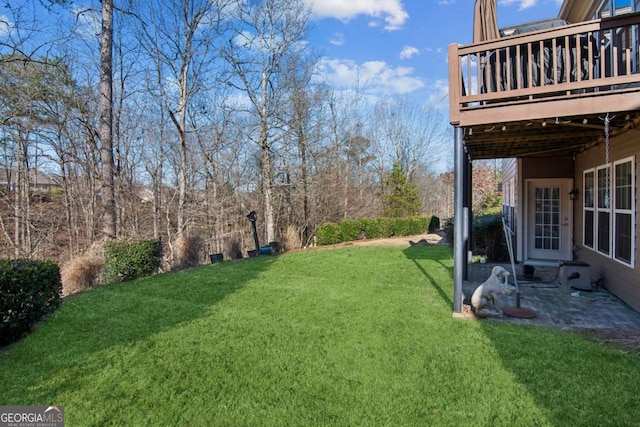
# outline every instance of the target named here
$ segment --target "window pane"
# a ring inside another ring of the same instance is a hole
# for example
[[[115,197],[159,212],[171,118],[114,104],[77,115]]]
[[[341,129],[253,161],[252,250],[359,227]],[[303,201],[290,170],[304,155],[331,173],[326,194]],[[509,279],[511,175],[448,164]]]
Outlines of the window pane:
[[[584,207],[594,207],[594,172],[584,173]]]
[[[615,192],[616,196],[615,205],[615,209],[622,209],[631,210],[632,195],[631,192],[632,187],[631,162],[626,162],[615,166]]]
[[[616,220],[615,241],[615,258],[627,263],[631,263],[631,245],[632,239],[631,234],[632,226],[631,222],[632,216],[629,214],[624,214],[616,213],[615,220]]]
[[[584,211],[584,245],[593,249],[594,245],[594,211]]]
[[[607,178],[609,174],[609,167],[598,170],[597,190],[598,198],[598,208],[610,208],[609,198],[610,200],[610,190]]]
[[[599,211],[597,215],[598,219],[598,228],[597,232],[598,242],[598,250],[603,253],[608,254],[610,253],[610,245],[609,241],[610,231],[610,216],[608,212]]]

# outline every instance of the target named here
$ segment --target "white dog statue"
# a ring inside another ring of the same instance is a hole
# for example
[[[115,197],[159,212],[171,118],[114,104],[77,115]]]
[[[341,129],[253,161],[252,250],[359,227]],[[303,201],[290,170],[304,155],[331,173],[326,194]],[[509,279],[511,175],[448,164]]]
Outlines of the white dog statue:
[[[496,266],[492,270],[491,276],[474,291],[471,300],[471,304],[477,316],[482,317],[497,316],[502,317],[503,313],[499,305],[499,294],[510,295],[516,288],[508,283],[508,277],[510,273],[500,266]],[[489,302],[493,306],[493,310],[489,310]]]

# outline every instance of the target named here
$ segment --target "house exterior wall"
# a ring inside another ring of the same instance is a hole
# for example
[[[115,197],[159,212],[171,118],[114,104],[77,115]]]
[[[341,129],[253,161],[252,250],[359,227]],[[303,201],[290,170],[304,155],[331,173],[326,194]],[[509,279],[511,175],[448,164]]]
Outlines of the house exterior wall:
[[[526,180],[531,179],[560,178],[574,178],[574,165],[572,157],[564,156],[554,158],[535,158],[509,159],[502,164],[508,168],[503,170],[503,179],[515,179],[514,194],[514,198],[515,202],[513,206],[515,211],[514,218],[514,243],[515,257],[518,262],[524,261],[524,249],[525,217],[526,206],[523,205],[526,201],[524,196]]]
[[[567,156],[550,158],[549,157],[541,158],[526,158],[522,160],[522,177],[523,181],[529,179],[558,178],[574,178],[574,170],[573,159]]]
[[[506,225],[511,230],[512,244],[515,259],[518,260],[520,255],[517,229],[519,222],[516,215],[519,197],[518,185],[519,181],[518,176],[518,160],[515,158],[502,159],[502,193],[503,197],[502,210],[502,214]]]
[[[638,233],[640,215],[637,215],[639,204],[637,193],[640,183],[640,178],[638,172],[638,160],[640,156],[640,131],[634,129],[610,141],[609,157],[610,163],[625,159],[632,158],[635,166],[635,192],[632,196],[633,209],[635,213],[635,234],[633,238],[635,242],[632,255],[635,262],[633,267],[624,264],[595,250],[584,245],[584,208],[584,171],[603,166],[606,162],[605,144],[601,144],[584,152],[576,157],[575,166],[575,185],[579,190],[579,196],[575,202],[574,217],[574,242],[577,249],[577,258],[589,264],[590,268],[591,280],[603,279],[603,286],[623,300],[636,311],[640,311],[640,265],[637,261],[637,256],[640,240]]]

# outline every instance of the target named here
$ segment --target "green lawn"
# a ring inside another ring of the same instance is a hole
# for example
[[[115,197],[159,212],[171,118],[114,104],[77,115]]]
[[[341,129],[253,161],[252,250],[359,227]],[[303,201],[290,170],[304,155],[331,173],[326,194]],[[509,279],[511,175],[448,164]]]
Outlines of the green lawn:
[[[567,332],[451,318],[452,262],[450,248],[416,246],[409,248],[350,248],[296,253],[209,266],[106,287],[67,299],[59,311],[33,334],[0,354],[0,405],[65,405],[66,425],[170,426],[324,426],[441,425],[445,426],[636,425],[640,419],[640,358]]]

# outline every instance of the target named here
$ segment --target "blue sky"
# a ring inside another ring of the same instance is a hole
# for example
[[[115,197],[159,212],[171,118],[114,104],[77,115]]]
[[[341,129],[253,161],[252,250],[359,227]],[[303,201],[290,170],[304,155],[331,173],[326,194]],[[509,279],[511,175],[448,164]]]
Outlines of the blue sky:
[[[429,102],[448,116],[447,47],[450,43],[466,44],[471,42],[474,0],[302,0],[309,3],[313,13],[310,41],[313,50],[322,56],[320,67],[322,79],[337,89],[351,90],[357,85],[362,94],[371,102],[384,95],[409,95],[423,102]],[[500,27],[542,19],[557,17],[562,0],[498,0],[498,22]],[[99,32],[98,16],[85,13],[78,18],[85,29],[92,28],[87,33],[93,36]],[[6,37],[11,20],[6,17],[6,6],[0,4],[0,37]],[[56,14],[49,14],[44,28],[37,28],[36,32],[56,31]],[[81,9],[80,4],[94,5],[97,9],[99,4],[96,0],[75,0],[69,10],[74,13]],[[42,13],[43,2],[39,0],[28,0],[25,4],[31,4]],[[22,3],[9,1],[14,7]],[[66,8],[52,8],[58,12]]]
[[[311,40],[312,47],[323,56],[322,64],[323,78],[338,88],[351,89],[358,82],[361,90],[371,98],[385,95],[408,94],[427,101],[444,110],[448,109],[447,56],[447,46],[451,43],[467,44],[471,42],[474,7],[474,0],[307,0],[313,8],[314,16]],[[549,18],[555,18],[560,10],[561,0],[498,0],[497,16],[500,27]]]

